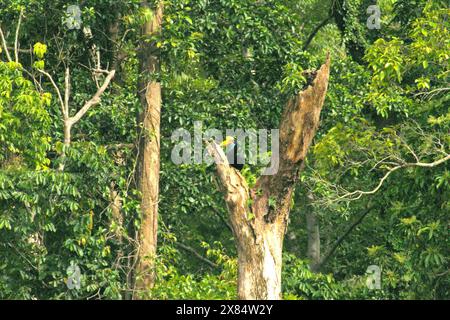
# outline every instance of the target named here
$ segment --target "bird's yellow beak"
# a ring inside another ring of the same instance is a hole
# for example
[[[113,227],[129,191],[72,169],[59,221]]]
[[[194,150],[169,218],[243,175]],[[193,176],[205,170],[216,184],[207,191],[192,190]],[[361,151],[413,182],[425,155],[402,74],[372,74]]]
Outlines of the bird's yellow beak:
[[[222,141],[220,145],[222,148],[227,146],[231,143],[233,142],[233,138],[229,136],[227,136],[225,140],[223,142]]]

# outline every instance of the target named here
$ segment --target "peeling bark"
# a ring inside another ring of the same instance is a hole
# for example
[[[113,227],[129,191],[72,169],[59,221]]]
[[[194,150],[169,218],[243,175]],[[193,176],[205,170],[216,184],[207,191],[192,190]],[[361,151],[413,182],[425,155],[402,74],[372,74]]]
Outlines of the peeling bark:
[[[238,251],[238,298],[243,299],[281,299],[281,275],[283,242],[286,231],[294,187],[297,180],[309,147],[319,125],[320,115],[327,91],[330,67],[330,59],[328,54],[326,62],[316,74],[312,84],[288,102],[281,119],[280,130],[280,150],[279,163],[279,171],[273,176],[261,176],[254,187],[250,190],[242,174],[229,165],[223,150],[213,142],[208,143],[208,150],[215,160],[218,176],[222,186]],[[275,200],[275,206],[269,206],[269,199]]]

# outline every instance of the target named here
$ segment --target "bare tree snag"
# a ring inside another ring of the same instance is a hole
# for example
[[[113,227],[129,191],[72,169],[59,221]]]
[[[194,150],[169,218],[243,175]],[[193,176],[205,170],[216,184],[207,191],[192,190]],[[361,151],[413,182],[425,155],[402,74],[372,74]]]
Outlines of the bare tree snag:
[[[70,107],[69,103],[71,90],[70,89],[70,72],[69,68],[66,68],[65,77],[65,81],[64,100],[60,90],[50,74],[43,70],[37,70],[47,77],[57,93],[60,104],[62,114],[64,134],[64,147],[67,148],[71,145],[71,132],[73,125],[77,123],[89,110],[92,107],[101,102],[101,97],[102,95],[109,85],[115,74],[115,70],[110,71],[104,70],[93,70],[97,73],[104,73],[106,76],[102,86],[98,88],[97,92],[86,102],[80,110],[78,110],[74,116],[70,116]],[[59,167],[60,172],[64,170],[64,165],[65,151],[64,149],[61,155],[62,160]]]
[[[98,50],[98,63],[96,69],[93,70],[94,75],[104,74],[105,78],[103,84],[97,88],[97,92],[78,110],[74,116],[70,116],[70,96],[71,92],[70,75],[70,69],[66,67],[65,74],[64,100],[60,89],[50,74],[44,70],[38,69],[38,71],[46,77],[50,82],[57,94],[61,110],[63,123],[64,143],[65,148],[69,147],[71,143],[71,132],[73,125],[77,123],[90,109],[92,107],[100,103],[101,97],[110,84],[115,75],[116,71],[114,70],[102,70],[100,64],[100,53]],[[20,28],[23,15],[23,8],[20,13],[15,35],[14,51],[15,55],[15,62],[19,64],[19,54],[20,50],[19,41]],[[1,44],[5,50],[8,61],[12,62],[2,28],[0,27],[0,38]],[[60,172],[64,170],[65,149],[61,155],[62,160],[59,167]],[[37,81],[30,73],[23,69],[23,71],[30,75],[36,83]],[[38,83],[39,87],[42,91],[42,86]],[[30,48],[30,54],[32,51]]]
[[[160,35],[163,13],[163,3],[159,2],[156,8],[152,8],[145,2],[141,5],[153,11],[152,18],[142,26],[142,37],[140,45],[140,74],[138,86],[142,110],[138,115],[138,158],[136,172],[137,186],[140,192],[141,225],[139,233],[138,261],[136,271],[136,290],[143,292],[153,287],[155,275],[154,270],[154,258],[156,254],[157,240],[159,180],[160,158],[160,121],[161,99],[161,85],[158,79],[160,71],[160,63],[159,50],[156,44],[155,36]]]
[[[294,187],[311,143],[319,125],[320,115],[327,91],[330,67],[330,58],[328,54],[326,61],[317,72],[311,84],[295,97],[289,100],[283,113],[280,126],[280,142],[279,171],[274,175],[261,176],[254,187],[250,189],[241,173],[229,166],[222,149],[213,142],[208,143],[208,150],[215,160],[219,179],[225,194],[224,198],[229,212],[232,227],[237,246],[238,256],[238,298],[243,299],[281,299],[281,274],[283,242],[290,210]]]

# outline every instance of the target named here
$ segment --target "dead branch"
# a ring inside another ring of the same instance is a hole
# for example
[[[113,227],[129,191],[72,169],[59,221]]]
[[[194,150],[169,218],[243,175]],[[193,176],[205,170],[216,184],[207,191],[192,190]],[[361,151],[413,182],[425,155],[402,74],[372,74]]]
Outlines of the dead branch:
[[[394,172],[400,169],[412,167],[417,167],[430,168],[438,166],[446,161],[450,160],[450,153],[446,157],[442,158],[431,163],[418,162],[410,163],[399,164],[396,166],[388,170],[384,176],[380,180],[376,187],[374,189],[367,191],[358,190],[351,192],[346,193],[338,197],[335,201],[350,200],[356,200],[361,198],[362,196],[375,194],[382,186],[388,177]]]
[[[193,248],[178,242],[175,242],[176,246],[177,246],[189,253],[193,254],[196,258],[205,263],[212,268],[218,268],[218,265],[210,260],[204,257],[200,254]]]
[[[316,26],[308,37],[303,47],[303,51],[306,51],[314,38],[320,30],[328,24],[331,20],[333,18],[332,13],[331,11],[330,13],[321,23]]]
[[[39,69],[38,71],[47,77],[55,90],[58,96],[58,98],[63,116],[64,118],[68,118],[68,114],[66,112],[65,108],[65,104],[62,97],[61,93],[52,76],[47,72]]]
[[[254,187],[250,189],[241,173],[230,165],[222,149],[213,141],[207,143],[207,149],[216,164],[217,174],[224,194],[224,198],[229,214],[233,234],[237,245],[239,270],[238,275],[238,295],[240,299],[279,299],[281,295],[281,281],[282,245],[287,226],[294,186],[298,179],[300,170],[304,167],[304,161],[319,124],[321,111],[327,90],[330,68],[330,58],[328,54],[326,61],[317,72],[311,73],[311,84],[294,98],[289,100],[281,117],[280,128],[279,151],[272,155],[272,167],[279,169],[271,175],[262,175],[257,181]]]
[[[64,111],[65,118],[66,120],[69,116],[69,108],[70,90],[70,71],[68,67],[66,68],[65,77],[65,88],[64,103],[64,107],[65,113]]]
[[[314,137],[320,122],[320,115],[327,91],[330,68],[330,56],[328,54],[325,62],[317,72],[314,72],[314,77],[312,83],[295,97],[289,101],[285,109],[281,118],[280,131],[280,145],[279,156],[277,160],[279,163],[279,168],[277,173],[273,175],[261,176],[254,187],[254,191],[262,190],[261,196],[256,197],[253,207],[254,212],[262,211],[257,208],[267,208],[264,211],[268,212],[265,218],[268,221],[275,221],[275,219],[286,220],[290,209],[290,202],[294,185],[298,178],[299,171],[303,168],[305,159],[310,145]],[[277,210],[268,210],[268,203],[269,197],[273,198],[277,204]]]
[[[3,47],[8,61],[11,62],[12,60],[8,49],[6,40],[2,29],[0,25],[0,37],[2,44]]]
[[[320,261],[320,263],[317,267],[318,271],[322,270],[325,265],[340,245],[345,239],[353,230],[355,227],[362,223],[362,222],[367,215],[375,208],[372,204],[371,206],[367,207],[365,211],[351,224],[342,236],[340,236],[333,246],[325,255]]]
[[[15,57],[15,62],[18,63],[19,61],[19,40],[20,27],[21,25],[23,14],[23,7],[20,12],[16,30],[15,37],[14,47]]]
[[[98,89],[94,96],[88,101],[85,104],[76,114],[76,115],[70,118],[70,120],[71,124],[74,124],[78,122],[91,107],[99,103],[100,102],[100,98],[103,93],[109,85],[111,81],[115,74],[115,70],[112,70],[107,76],[104,81],[102,86]]]

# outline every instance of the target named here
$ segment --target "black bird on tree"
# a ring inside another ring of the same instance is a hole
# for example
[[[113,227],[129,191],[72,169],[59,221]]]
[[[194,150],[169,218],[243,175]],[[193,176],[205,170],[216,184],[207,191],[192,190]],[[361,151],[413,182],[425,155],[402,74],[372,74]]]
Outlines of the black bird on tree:
[[[221,143],[221,147],[225,149],[227,158],[230,165],[240,171],[243,168],[245,160],[239,147],[237,143],[234,138],[235,137],[227,136],[225,140]]]

